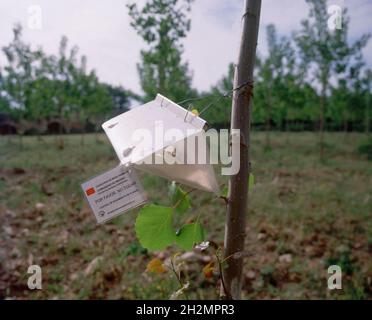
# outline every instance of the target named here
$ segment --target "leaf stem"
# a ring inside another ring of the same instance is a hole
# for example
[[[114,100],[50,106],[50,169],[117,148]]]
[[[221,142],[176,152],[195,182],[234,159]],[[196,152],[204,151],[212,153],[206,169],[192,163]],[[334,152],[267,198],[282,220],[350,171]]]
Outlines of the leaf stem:
[[[189,191],[184,193],[181,199],[180,198],[172,208],[174,209],[178,207],[180,204],[186,197],[188,195],[192,192],[196,190],[196,188],[194,188]]]
[[[185,291],[184,289],[183,291],[184,286],[180,278],[180,277],[175,269],[173,261],[173,258],[171,258],[170,261],[171,265],[171,269],[174,274],[176,277],[179,283],[180,287],[180,288],[185,296],[187,301],[188,299],[189,301],[189,298],[186,292]]]

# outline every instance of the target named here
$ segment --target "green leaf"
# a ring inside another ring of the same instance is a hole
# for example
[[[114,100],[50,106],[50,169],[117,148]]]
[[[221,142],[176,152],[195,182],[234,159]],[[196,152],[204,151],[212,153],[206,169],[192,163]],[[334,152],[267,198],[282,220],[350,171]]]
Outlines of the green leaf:
[[[175,206],[175,211],[179,213],[183,213],[187,211],[190,207],[191,206],[191,202],[189,197],[186,192],[182,190],[179,186],[178,187],[174,181],[173,181],[169,188],[172,205]]]
[[[221,196],[226,198],[228,195],[228,186],[225,186],[221,192],[220,196]]]
[[[149,250],[161,250],[170,245],[174,242],[175,238],[175,232],[172,225],[173,219],[173,208],[167,207],[150,204],[142,208],[139,213],[136,220],[135,226],[136,234],[140,242],[143,247]]]
[[[194,246],[194,245],[203,241],[204,239],[204,230],[201,224],[199,223],[190,223],[192,224],[187,224],[182,227],[179,231],[176,238],[176,242],[182,249],[187,250],[191,250]]]
[[[253,173],[249,174],[249,183],[248,181],[249,186],[249,190],[252,190],[254,185],[255,178],[253,174],[251,174]]]

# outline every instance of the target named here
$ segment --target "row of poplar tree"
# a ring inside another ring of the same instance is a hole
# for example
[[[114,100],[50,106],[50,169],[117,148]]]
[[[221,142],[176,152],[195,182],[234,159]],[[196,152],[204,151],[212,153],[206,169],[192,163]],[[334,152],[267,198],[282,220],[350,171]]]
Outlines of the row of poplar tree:
[[[34,49],[22,40],[22,28],[19,24],[13,28],[13,39],[10,44],[2,48],[6,58],[6,65],[0,69],[0,113],[5,114],[19,124],[18,129],[19,133],[31,127],[35,133],[42,133],[45,129],[40,124],[50,121],[59,121],[59,128],[65,132],[65,125],[72,122],[79,124],[83,133],[87,123],[98,124],[107,116],[113,113],[127,110],[130,98],[136,98],[135,94],[120,87],[100,82],[94,70],[87,70],[87,57],[78,55],[78,46],[70,47],[66,36],[60,39],[59,51],[57,55],[49,55],[44,52],[41,47]]]
[[[274,25],[267,25],[266,32],[268,53],[257,57],[255,72],[253,120],[255,125],[269,130],[275,128],[284,129],[290,127],[300,129],[335,129],[339,130],[362,129],[369,130],[371,107],[371,94],[372,72],[367,69],[362,52],[370,37],[368,33],[351,43],[348,38],[349,20],[347,9],[343,9],[341,29],[331,30],[328,26],[327,0],[307,0],[309,7],[309,14],[298,29],[289,37],[279,36]],[[200,110],[207,106],[211,105],[203,115],[212,125],[225,127],[229,124],[231,101],[228,96],[233,87],[234,64],[229,65],[227,74],[207,92],[199,92],[192,87],[192,74],[187,63],[182,60],[183,49],[182,40],[190,29],[190,20],[188,16],[193,0],[160,0],[148,1],[141,9],[135,4],[128,5],[133,27],[148,45],[141,53],[141,62],[138,69],[145,100],[151,100],[158,91],[176,101],[182,101],[188,98],[201,98],[194,101],[192,106]]]
[[[58,55],[48,55],[40,48],[35,50],[21,40],[21,27],[15,27],[13,41],[3,49],[8,62],[0,71],[0,110],[10,114],[19,121],[26,120],[35,122],[53,118],[99,123],[116,111],[126,111],[131,98],[143,102],[152,100],[158,92],[177,102],[187,99],[196,99],[191,103],[183,104],[188,108],[202,109],[210,105],[203,115],[213,126],[227,127],[229,122],[231,102],[229,98],[233,85],[234,65],[230,64],[227,74],[207,92],[200,92],[192,86],[192,71],[182,57],[184,49],[182,42],[191,28],[190,13],[193,0],[148,0],[140,8],[135,2],[127,6],[131,21],[131,25],[146,43],[146,49],[141,51],[141,60],[138,65],[142,93],[137,95],[127,90],[100,82],[94,71],[87,70],[86,57],[79,57],[77,47],[69,48],[67,38],[62,37]],[[371,37],[367,34],[351,43],[348,38],[349,20],[346,8],[342,13],[342,28],[334,30],[328,28],[327,0],[308,0],[309,14],[297,31],[289,37],[279,36],[274,25],[267,25],[266,32],[268,53],[257,57],[255,72],[253,119],[254,124],[268,130],[275,129],[318,129],[322,132],[327,129],[348,130],[353,129],[369,131],[371,107],[372,72],[367,68],[361,52]]]

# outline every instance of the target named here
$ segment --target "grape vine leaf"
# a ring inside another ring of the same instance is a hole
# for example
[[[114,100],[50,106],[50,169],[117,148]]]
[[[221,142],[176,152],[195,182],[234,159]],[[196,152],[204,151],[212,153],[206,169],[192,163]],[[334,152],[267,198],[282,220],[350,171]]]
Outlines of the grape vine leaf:
[[[174,242],[176,236],[172,225],[173,219],[173,208],[161,206],[158,205],[150,204],[141,209],[137,217],[135,225],[136,234],[142,246],[149,250],[161,250]]]
[[[201,224],[196,222],[197,223],[186,224],[180,229],[176,237],[176,242],[182,249],[187,250],[191,250],[194,246],[194,245],[199,243],[203,241],[204,239],[204,230]]]

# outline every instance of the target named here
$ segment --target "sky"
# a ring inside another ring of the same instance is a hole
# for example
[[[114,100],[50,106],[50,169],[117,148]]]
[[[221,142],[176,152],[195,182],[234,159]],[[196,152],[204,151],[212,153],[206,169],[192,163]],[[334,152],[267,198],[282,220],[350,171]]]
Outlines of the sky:
[[[12,27],[17,22],[23,26],[24,40],[35,46],[40,45],[47,53],[56,54],[61,37],[65,34],[69,39],[69,44],[79,46],[79,53],[88,56],[88,68],[95,69],[100,79],[106,82],[140,92],[139,78],[136,66],[140,61],[140,50],[146,48],[142,40],[129,25],[130,22],[126,6],[127,0],[0,0],[0,48],[8,44],[12,38]],[[227,71],[228,64],[236,61],[239,44],[244,0],[195,0],[191,14],[191,30],[184,42],[184,57],[193,73],[193,85],[199,90],[207,90],[219,80]],[[305,0],[262,0],[259,40],[257,50],[264,55],[266,51],[265,27],[272,22],[277,28],[279,34],[288,36],[300,28],[300,21],[307,16],[308,8]],[[329,0],[328,5],[337,4],[347,7],[351,18],[349,34],[349,39],[353,41],[365,33],[371,32],[372,0]],[[372,67],[372,38],[363,52],[368,65]],[[5,58],[1,52],[0,57],[0,66],[4,66]],[[41,20],[35,23],[35,17],[41,13]]]

